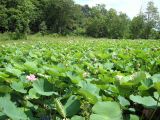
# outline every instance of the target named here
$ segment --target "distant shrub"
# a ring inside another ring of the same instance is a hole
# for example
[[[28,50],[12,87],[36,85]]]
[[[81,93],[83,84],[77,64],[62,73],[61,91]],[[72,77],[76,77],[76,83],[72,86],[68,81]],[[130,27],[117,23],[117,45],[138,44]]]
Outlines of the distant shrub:
[[[10,40],[10,38],[8,34],[8,32],[4,32],[6,33],[1,33],[0,36],[0,40],[5,40],[3,41]]]
[[[151,32],[150,37],[150,39],[160,39],[160,31],[157,31],[153,29]]]
[[[9,35],[10,40],[14,40],[23,39],[27,39],[27,34],[23,33],[16,32],[12,32],[11,34],[11,32],[7,35]]]
[[[73,31],[71,35],[85,35],[86,31],[84,28],[78,27],[77,29]]]
[[[49,34],[50,37],[59,37],[63,35],[56,33],[52,33],[54,34]]]
[[[39,27],[41,35],[44,36],[47,32],[47,27],[45,21],[43,21],[40,25]]]
[[[27,39],[27,34],[15,32],[6,32],[2,34],[0,34],[0,40],[5,40],[3,41],[10,40],[14,40],[23,39]]]

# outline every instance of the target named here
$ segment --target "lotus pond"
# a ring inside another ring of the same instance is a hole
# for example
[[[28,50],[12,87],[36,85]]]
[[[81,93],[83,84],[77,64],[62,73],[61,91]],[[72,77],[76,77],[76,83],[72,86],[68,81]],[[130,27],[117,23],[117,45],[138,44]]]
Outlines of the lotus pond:
[[[160,118],[160,41],[148,40],[110,40],[102,39],[80,38],[73,37],[61,38],[47,38],[43,37],[42,39],[36,40],[12,41],[0,42],[0,120],[6,120],[10,119],[15,120],[159,120]]]

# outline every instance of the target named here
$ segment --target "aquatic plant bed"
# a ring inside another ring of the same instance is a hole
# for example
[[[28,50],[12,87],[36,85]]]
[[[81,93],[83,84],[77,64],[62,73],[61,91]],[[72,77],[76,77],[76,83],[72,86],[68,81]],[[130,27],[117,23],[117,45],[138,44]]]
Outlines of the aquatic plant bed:
[[[160,104],[160,41],[146,40],[125,40],[83,39],[67,39],[63,40],[43,41],[34,41],[14,42],[12,41],[5,44],[0,44],[0,119],[5,120],[9,119],[16,120],[140,120],[159,120]]]

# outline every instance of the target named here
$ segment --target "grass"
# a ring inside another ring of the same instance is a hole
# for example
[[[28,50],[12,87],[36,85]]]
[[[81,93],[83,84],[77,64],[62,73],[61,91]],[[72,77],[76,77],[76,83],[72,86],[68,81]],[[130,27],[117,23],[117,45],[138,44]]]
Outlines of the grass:
[[[147,43],[158,43],[159,45],[160,41],[160,40],[144,40],[140,39],[134,40],[127,39],[129,40],[123,39],[115,39],[99,38],[95,38],[79,36],[58,36],[53,34],[44,36],[39,35],[41,34],[29,35],[28,34],[27,39],[13,40],[9,38],[8,34],[0,34],[0,43],[1,45],[8,44],[36,44],[38,42],[53,43],[57,42],[62,43],[71,42],[75,43],[73,42],[77,41],[75,42],[80,41],[87,41],[92,42],[90,41],[94,42],[93,41],[97,44],[97,42],[104,41],[105,43],[109,42],[118,43],[129,43],[133,44],[132,43],[136,44],[137,42],[137,45],[142,42]]]

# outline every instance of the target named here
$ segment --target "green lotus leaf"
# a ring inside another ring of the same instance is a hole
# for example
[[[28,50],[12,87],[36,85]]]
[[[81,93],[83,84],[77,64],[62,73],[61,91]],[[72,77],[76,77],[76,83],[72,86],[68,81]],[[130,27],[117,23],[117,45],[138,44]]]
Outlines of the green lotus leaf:
[[[10,73],[15,76],[20,77],[20,75],[23,73],[21,71],[12,67],[6,67],[6,71]]]
[[[122,112],[118,103],[114,102],[107,101],[109,102],[98,102],[93,106],[92,110],[94,114],[93,113],[90,117],[90,120],[122,120]]]
[[[140,104],[146,107],[153,108],[155,108],[157,106],[157,102],[158,101],[156,101],[150,96],[148,96],[142,97],[138,95],[134,96],[135,95],[130,95],[129,99],[130,97],[130,101],[131,100],[136,103]],[[160,105],[160,104],[158,104],[159,107]]]
[[[67,102],[64,106],[64,108],[68,117],[70,117],[76,114],[80,111],[80,102],[77,98],[76,96],[71,96],[67,101]]]
[[[54,94],[54,95],[58,95],[56,91],[55,93],[54,90],[53,85],[46,80],[42,79],[39,79],[33,82],[33,87],[38,94],[45,96],[50,96]]]
[[[12,88],[17,91],[21,93],[26,93],[28,91],[26,90],[25,90],[22,82],[13,82],[11,85]]]
[[[2,112],[3,113],[10,118],[14,120],[25,120],[23,119],[27,120],[28,119],[26,115],[23,110],[24,109],[19,108],[11,101],[9,96],[4,96],[6,97],[0,97],[0,109]]]
[[[71,120],[85,120],[85,118],[80,116],[79,116],[76,115],[72,117]]]

